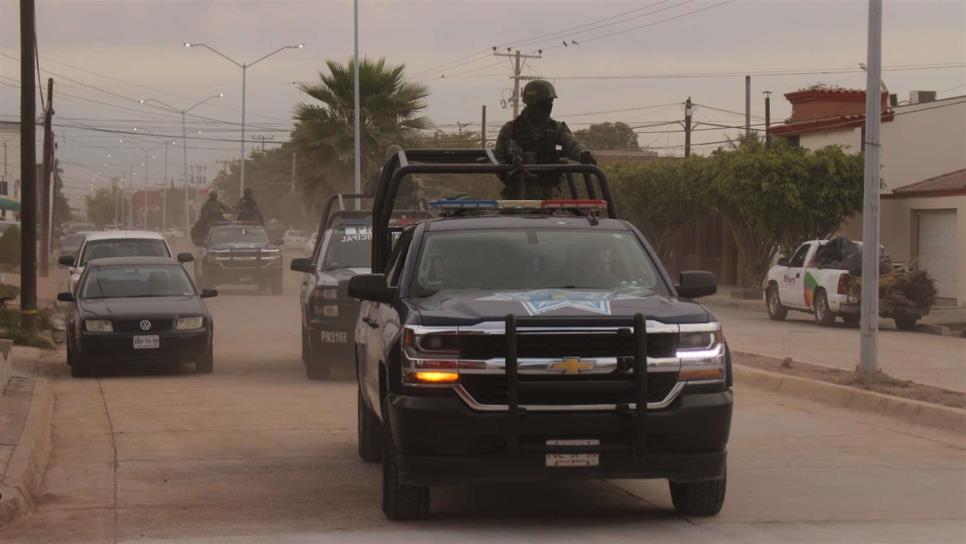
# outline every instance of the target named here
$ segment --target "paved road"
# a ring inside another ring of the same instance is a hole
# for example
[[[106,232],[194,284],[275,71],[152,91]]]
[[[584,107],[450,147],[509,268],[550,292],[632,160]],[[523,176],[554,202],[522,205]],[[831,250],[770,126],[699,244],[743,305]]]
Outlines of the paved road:
[[[858,365],[860,336],[858,327],[839,322],[833,327],[818,327],[809,313],[789,312],[787,320],[780,322],[770,320],[765,312],[712,305],[712,310],[723,324],[726,337],[732,349],[783,358],[788,357],[801,361],[849,370],[853,370]],[[880,329],[880,367],[893,377],[958,391],[966,392],[966,339],[890,329]]]
[[[126,373],[95,380],[71,380],[62,364],[48,368],[56,393],[54,451],[36,513],[0,534],[3,543],[132,542],[160,541],[238,543],[293,542],[502,542],[713,542],[717,543],[830,542],[962,542],[966,537],[966,440],[875,416],[739,388],[731,451],[728,499],[720,517],[685,520],[674,516],[664,482],[588,482],[434,490],[432,519],[418,523],[390,524],[379,511],[380,468],[359,461],[355,451],[354,384],[348,380],[331,383],[308,383],[299,363],[295,295],[291,285],[283,297],[230,293],[211,302],[218,326],[215,370],[213,375]]]

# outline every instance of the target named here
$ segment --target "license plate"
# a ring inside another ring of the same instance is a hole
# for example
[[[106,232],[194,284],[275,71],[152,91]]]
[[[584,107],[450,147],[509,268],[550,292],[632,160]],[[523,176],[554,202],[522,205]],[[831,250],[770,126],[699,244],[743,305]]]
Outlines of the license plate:
[[[550,467],[594,467],[599,466],[599,453],[549,453],[545,455],[545,466]],[[581,439],[569,440],[551,439],[546,441],[546,446],[565,447],[576,447],[599,446],[600,442],[596,439]]]
[[[158,335],[138,335],[133,337],[133,349],[158,349],[160,344],[159,337]]]

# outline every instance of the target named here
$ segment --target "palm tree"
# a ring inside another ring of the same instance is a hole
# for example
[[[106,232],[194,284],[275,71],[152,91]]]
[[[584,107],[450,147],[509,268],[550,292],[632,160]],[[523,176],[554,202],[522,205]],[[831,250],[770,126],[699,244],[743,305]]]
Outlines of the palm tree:
[[[296,126],[291,136],[299,154],[299,169],[305,195],[318,200],[326,191],[348,188],[352,177],[354,145],[354,64],[351,60],[345,64],[333,61],[326,61],[328,72],[320,71],[320,81],[315,84],[301,84],[300,89],[318,102],[300,102],[295,109]],[[388,65],[384,57],[377,60],[365,58],[360,61],[360,81],[362,170],[364,178],[372,175],[377,170],[388,145],[403,143],[408,136],[430,125],[429,120],[420,114],[427,106],[425,100],[429,92],[424,84],[405,80],[404,65]]]

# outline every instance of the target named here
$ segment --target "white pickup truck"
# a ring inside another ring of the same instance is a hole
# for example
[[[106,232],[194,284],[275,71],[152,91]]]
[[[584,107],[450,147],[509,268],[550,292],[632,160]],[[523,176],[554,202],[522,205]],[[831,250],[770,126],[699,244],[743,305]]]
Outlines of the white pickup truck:
[[[841,317],[846,324],[857,324],[860,318],[860,285],[856,276],[860,273],[861,253],[861,243],[842,238],[835,240],[813,240],[803,243],[790,258],[781,257],[775,266],[771,266],[763,283],[764,298],[771,320],[784,320],[789,309],[812,313],[816,322],[822,326],[831,326],[837,317]],[[897,298],[895,289],[890,288],[885,297],[880,297],[880,316],[894,319],[897,328],[901,330],[913,330],[918,320],[929,312],[931,303],[916,302],[900,293]],[[880,272],[887,272],[893,275],[906,273],[893,270],[884,250],[880,248]]]
[[[812,313],[817,324],[830,327],[839,315],[847,324],[856,324],[859,320],[860,305],[857,294],[849,292],[849,281],[851,276],[848,270],[835,268],[819,268],[817,264],[816,252],[829,241],[814,240],[803,243],[789,258],[782,257],[769,270],[763,285],[765,300],[770,318],[774,320],[784,320],[789,309]]]

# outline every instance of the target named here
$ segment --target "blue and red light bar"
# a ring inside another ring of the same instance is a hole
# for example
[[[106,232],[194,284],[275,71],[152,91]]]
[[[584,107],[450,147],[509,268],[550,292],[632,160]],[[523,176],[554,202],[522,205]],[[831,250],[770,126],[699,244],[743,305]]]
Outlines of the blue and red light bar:
[[[502,209],[535,210],[557,209],[566,210],[576,210],[607,209],[607,204],[606,200],[586,199],[558,199],[536,200],[500,200],[478,199],[443,199],[429,202],[430,208],[445,210],[480,209]]]

